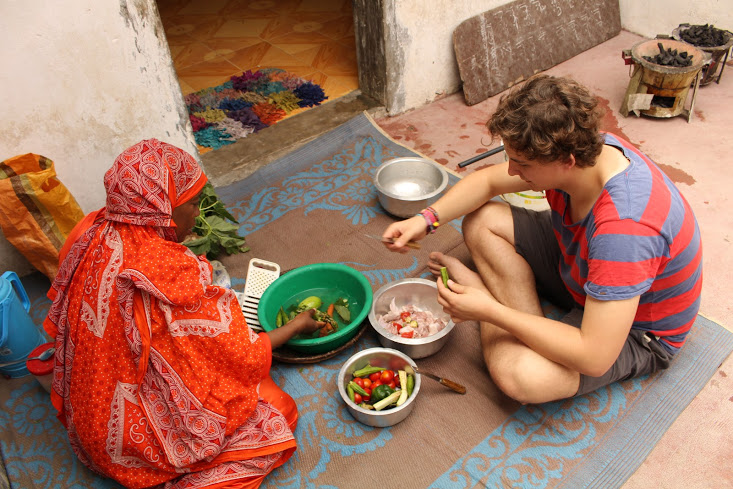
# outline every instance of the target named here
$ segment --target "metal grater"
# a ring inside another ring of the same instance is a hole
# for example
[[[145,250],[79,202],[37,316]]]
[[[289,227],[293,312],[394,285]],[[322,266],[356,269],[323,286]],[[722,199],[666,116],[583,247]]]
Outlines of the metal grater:
[[[249,326],[253,329],[262,329],[257,312],[260,299],[267,287],[279,277],[280,273],[280,266],[275,263],[255,258],[252,258],[249,263],[244,292],[241,302],[242,310]]]

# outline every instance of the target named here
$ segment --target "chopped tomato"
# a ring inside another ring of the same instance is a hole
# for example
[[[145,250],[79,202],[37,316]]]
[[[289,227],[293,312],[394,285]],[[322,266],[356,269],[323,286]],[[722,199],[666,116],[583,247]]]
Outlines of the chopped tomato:
[[[414,330],[410,330],[400,333],[400,336],[406,338],[413,338],[414,334]]]
[[[400,316],[403,321],[409,321],[410,315],[410,313],[406,311],[400,313]]]

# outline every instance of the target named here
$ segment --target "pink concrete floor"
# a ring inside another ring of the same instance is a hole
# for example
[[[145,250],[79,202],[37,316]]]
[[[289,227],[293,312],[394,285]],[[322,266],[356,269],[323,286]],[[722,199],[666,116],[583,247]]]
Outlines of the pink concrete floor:
[[[630,78],[630,67],[623,64],[622,51],[645,39],[627,32],[621,32],[618,36],[547,71],[551,75],[573,77],[596,93],[608,110],[603,129],[619,134],[646,152],[678,186],[695,211],[702,232],[704,251],[704,281],[700,314],[733,331],[733,301],[729,299],[728,279],[733,271],[731,244],[733,237],[733,170],[728,166],[733,159],[729,155],[733,122],[733,61],[729,60],[719,84],[712,83],[698,89],[691,122],[682,117],[667,118],[623,117],[619,112]],[[724,362],[710,381],[673,424],[644,462],[623,487],[628,489],[655,488],[706,488],[733,487],[733,356]],[[500,94],[474,106],[466,106],[462,93],[457,93],[425,106],[395,117],[379,119],[377,123],[395,140],[461,174],[465,174],[503,160],[500,153],[460,169],[459,163],[496,146],[492,142],[484,124],[498,103]]]

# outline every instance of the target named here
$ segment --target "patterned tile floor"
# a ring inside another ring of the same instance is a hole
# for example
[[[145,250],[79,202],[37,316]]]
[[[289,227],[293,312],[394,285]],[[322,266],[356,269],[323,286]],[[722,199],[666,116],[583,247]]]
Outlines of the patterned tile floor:
[[[241,75],[244,71],[271,68],[284,69],[321,86],[330,101],[358,89],[356,53],[351,0],[157,0],[158,7],[183,95],[223,83],[233,75]]]

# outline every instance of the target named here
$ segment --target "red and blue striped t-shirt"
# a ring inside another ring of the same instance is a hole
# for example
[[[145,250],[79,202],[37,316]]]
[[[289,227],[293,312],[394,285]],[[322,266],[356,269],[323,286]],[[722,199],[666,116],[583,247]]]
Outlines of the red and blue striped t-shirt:
[[[547,190],[546,195],[552,210],[553,227],[563,255],[559,270],[567,288],[579,305],[584,306],[586,295],[602,300],[620,300],[641,296],[632,328],[648,331],[660,338],[662,345],[674,355],[682,345],[699,309],[702,280],[702,250],[700,232],[692,209],[670,179],[645,155],[621,138],[606,133],[605,144],[621,149],[630,162],[625,171],[614,176],[608,181],[590,213],[580,222],[572,223],[568,210],[568,194],[559,190]]]

